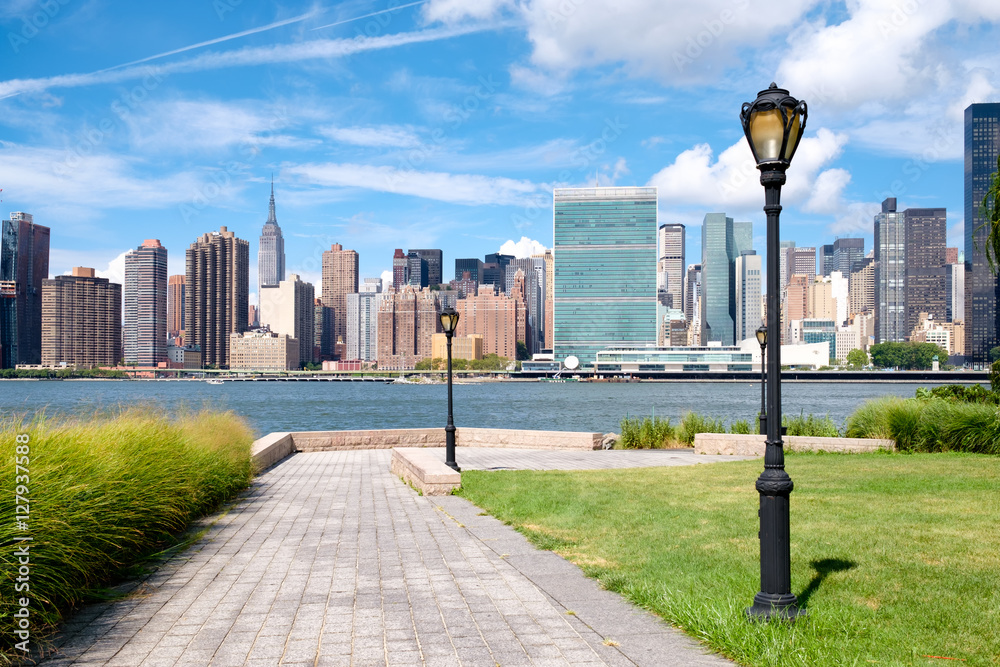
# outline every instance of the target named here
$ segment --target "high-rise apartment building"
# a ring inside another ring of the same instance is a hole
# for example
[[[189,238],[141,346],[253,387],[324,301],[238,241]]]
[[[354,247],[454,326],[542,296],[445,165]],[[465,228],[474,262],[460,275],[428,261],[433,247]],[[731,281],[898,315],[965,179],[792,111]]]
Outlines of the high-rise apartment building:
[[[103,278],[97,278],[93,268],[74,267],[70,276],[62,275],[42,282],[42,321],[40,331],[42,343],[40,363],[50,366],[64,364],[86,368],[118,365],[122,358],[121,316],[122,308],[122,286]]]
[[[435,293],[428,289],[417,290],[407,285],[400,290],[386,294],[379,304],[377,344],[377,361],[379,370],[412,370],[418,361],[430,358],[432,351],[432,335],[440,331],[440,308]]]
[[[183,335],[184,327],[185,293],[185,275],[178,275],[169,276],[167,287],[167,330],[169,338],[176,338]]]
[[[795,247],[795,241],[779,241],[779,268],[780,286],[782,290],[788,282],[789,275],[787,268],[787,249]]]
[[[873,253],[869,253],[870,255],[855,263],[849,282],[849,315],[875,311],[875,270]]]
[[[527,309],[523,299],[498,293],[493,285],[481,285],[477,295],[458,300],[456,310],[460,314],[456,336],[465,336],[477,333],[483,337],[483,354],[494,354],[512,360],[516,359],[517,342],[526,340]]]
[[[442,271],[443,263],[443,252],[439,249],[410,249],[408,253],[414,253],[421,259],[426,272],[426,284],[421,286],[437,286],[443,283],[443,275]]]
[[[314,301],[314,346],[315,350],[314,355],[320,361],[332,360],[334,353],[334,309],[323,304],[317,297]]]
[[[578,357],[582,369],[592,367],[599,351],[611,346],[655,345],[657,338],[656,308],[657,218],[657,190],[653,187],[600,187],[596,188],[558,188],[554,190],[554,358],[563,363],[568,356]]]
[[[230,334],[246,332],[248,326],[249,296],[249,242],[238,237],[223,225],[219,231],[202,235],[186,250],[185,340],[185,344],[200,346],[204,363],[222,367],[228,365]]]
[[[816,255],[816,248],[812,247],[798,247],[792,246],[786,249],[786,283],[790,280],[792,275],[805,275],[810,283],[815,279],[817,266]]]
[[[515,277],[518,271],[523,272],[523,292],[522,297],[526,303],[528,321],[527,325],[528,337],[526,343],[530,354],[539,353],[544,343],[544,315],[545,273],[544,260],[532,258],[513,259],[507,266],[506,271],[505,281],[509,288],[508,295],[514,295]]]
[[[736,331],[736,342],[755,337],[757,328],[761,327],[762,321],[761,305],[762,281],[762,258],[751,250],[738,256],[735,261],[735,289],[737,306],[735,323]]]
[[[945,253],[947,229],[947,216],[945,208],[909,208],[904,211],[905,243],[905,273],[906,335],[918,327],[920,313],[926,313],[934,321],[945,322],[947,317]]]
[[[553,350],[554,309],[553,311],[554,297],[554,258],[551,249],[546,249],[544,253],[539,255],[532,255],[532,259],[542,259],[544,268],[544,282],[545,288],[543,309],[544,313],[543,331],[544,337],[544,349]]]
[[[945,265],[946,322],[964,322],[965,312],[965,268],[964,263],[951,263]],[[964,354],[964,350],[960,350],[955,354]]]
[[[347,360],[376,361],[378,353],[378,319],[381,301],[390,295],[383,293],[381,279],[368,278],[359,287],[359,293],[347,295],[347,321],[346,356]]]
[[[818,256],[819,267],[817,273],[821,276],[829,276],[830,272],[834,269],[834,244],[825,244],[820,246]]]
[[[167,250],[155,239],[144,240],[138,248],[125,255],[124,285],[125,327],[124,357],[126,364],[135,364],[141,367],[152,367],[167,360],[166,344],[167,340]]]
[[[785,288],[785,308],[782,320],[783,324],[782,339],[783,344],[791,344],[793,338],[791,331],[794,322],[800,322],[808,317],[809,312],[808,293],[812,281],[807,275],[792,273],[788,284]]]
[[[686,275],[685,298],[685,304],[684,311],[687,320],[690,324],[700,309],[698,302],[701,291],[701,264],[692,264],[687,267]]]
[[[299,366],[313,362],[315,327],[315,290],[312,284],[301,280],[298,274],[290,274],[287,280],[283,280],[276,286],[265,286],[260,289],[260,307],[259,316],[261,325],[267,325],[271,332],[290,336],[298,341]]]
[[[258,266],[259,280],[258,284],[259,288],[277,286],[280,282],[285,280],[285,257],[283,235],[276,219],[274,191],[272,180],[268,218],[265,223],[259,241]]]
[[[22,212],[13,212],[0,228],[0,368],[12,368],[19,364],[38,365],[41,361],[42,286],[48,275],[50,228],[33,224],[33,215]]]
[[[965,162],[964,193],[965,197],[964,240],[967,297],[966,302],[965,333],[966,355],[975,362],[987,362],[990,349],[998,345],[998,315],[997,302],[1000,297],[1000,284],[996,273],[989,265],[985,252],[987,231],[982,214],[981,207],[995,171],[1000,150],[1000,103],[971,104],[965,111]]]
[[[906,327],[906,304],[905,297],[906,269],[906,244],[905,217],[902,212],[897,212],[896,198],[888,198],[882,202],[882,211],[875,216],[875,241],[874,248],[875,270],[875,312],[876,320],[875,339],[876,343],[903,341],[910,331]]]
[[[661,224],[658,230],[658,262],[657,287],[658,291],[662,296],[658,299],[664,307],[684,310],[685,255],[685,225],[677,223]]]
[[[322,258],[322,299],[323,303],[335,309],[335,325],[334,330],[335,344],[346,342],[346,294],[358,293],[359,277],[359,257],[357,252],[353,250],[344,250],[340,243],[331,245],[331,250],[324,252]]]
[[[394,252],[393,261],[393,280],[392,287],[397,290],[401,289],[403,285],[407,284],[408,277],[407,274],[407,267],[408,263],[407,256],[402,249],[397,248]]]

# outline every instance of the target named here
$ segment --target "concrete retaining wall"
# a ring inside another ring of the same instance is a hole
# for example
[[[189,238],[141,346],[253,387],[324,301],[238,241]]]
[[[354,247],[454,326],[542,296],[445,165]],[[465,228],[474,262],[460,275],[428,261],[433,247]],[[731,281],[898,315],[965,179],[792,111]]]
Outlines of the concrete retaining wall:
[[[893,440],[883,439],[840,438],[825,437],[783,436],[784,448],[793,451],[823,451],[845,453],[860,453],[895,449]],[[759,456],[764,456],[766,436],[760,435],[726,434],[714,433],[697,433],[694,439],[695,454]]]
[[[438,447],[445,447],[445,430],[441,428],[293,432],[271,433],[253,443],[252,455],[259,470],[266,468],[297,451],[308,452],[342,450]],[[456,445],[462,447],[488,447],[554,450],[592,450],[601,448],[603,437],[602,433],[502,429],[460,428],[456,431]]]
[[[423,448],[393,448],[389,471],[426,495],[447,495],[461,485],[461,477],[460,473],[447,466],[440,458]]]

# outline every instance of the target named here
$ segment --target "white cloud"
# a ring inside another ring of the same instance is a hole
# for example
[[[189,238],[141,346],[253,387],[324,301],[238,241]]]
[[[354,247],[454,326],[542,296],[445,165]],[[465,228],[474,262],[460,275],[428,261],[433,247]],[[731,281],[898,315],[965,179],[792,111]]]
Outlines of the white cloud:
[[[542,254],[547,249],[545,245],[535,240],[522,236],[519,241],[507,240],[500,246],[499,253],[503,254],[512,255],[518,258],[527,258],[536,254]]]
[[[160,65],[132,65],[86,73],[68,74],[32,79],[12,79],[0,82],[0,98],[27,93],[37,93],[53,88],[70,88],[151,78],[161,78],[174,73],[195,72],[236,67],[340,58],[354,54],[452,38],[498,27],[494,25],[464,25],[459,27],[433,29],[367,38],[339,39],[316,39],[294,43],[212,52]]]
[[[532,203],[531,194],[539,192],[540,186],[528,181],[478,175],[408,170],[401,170],[394,167],[339,163],[307,164],[289,167],[283,170],[285,174],[298,177],[307,183],[327,187],[350,187],[412,196],[465,205],[528,205]]]
[[[380,276],[382,280],[383,287],[383,291],[386,291],[389,287],[393,285],[393,270],[385,270],[381,272]]]
[[[149,106],[140,113],[132,113],[126,116],[132,147],[147,151],[216,151],[223,148],[241,144],[252,146],[263,144],[273,145],[282,143],[274,133],[290,123],[286,110],[276,108],[267,113],[257,105],[204,100],[176,100]]]
[[[471,19],[481,20],[493,18],[503,9],[513,5],[512,0],[434,0],[424,6],[423,12],[425,20],[432,22],[440,21],[450,23]]]
[[[98,277],[107,279],[111,282],[124,285],[125,263],[125,257],[132,249],[120,253],[115,259],[110,261],[104,270],[96,270],[95,273]]]
[[[672,204],[694,204],[714,210],[726,210],[758,208],[762,203],[763,196],[759,180],[759,174],[746,140],[743,136],[737,143],[724,150],[713,163],[714,152],[708,144],[700,144],[681,153],[675,161],[650,178],[649,185],[658,186],[660,200]],[[839,156],[848,140],[847,136],[821,128],[816,134],[802,139],[792,164],[787,173],[787,182],[782,191],[782,198],[789,203],[804,203],[814,196],[817,181],[823,173],[823,168]],[[845,178],[843,173],[823,177],[824,185],[828,192]],[[840,185],[841,191],[846,182]]]
[[[829,214],[835,213],[841,210],[843,206],[843,191],[851,180],[851,174],[844,169],[836,168],[821,172],[817,177],[813,185],[813,191],[804,205],[803,210],[810,213]]]
[[[420,141],[412,127],[404,126],[381,125],[369,127],[340,127],[330,126],[317,129],[321,135],[342,143],[367,147],[411,148],[420,145]]]

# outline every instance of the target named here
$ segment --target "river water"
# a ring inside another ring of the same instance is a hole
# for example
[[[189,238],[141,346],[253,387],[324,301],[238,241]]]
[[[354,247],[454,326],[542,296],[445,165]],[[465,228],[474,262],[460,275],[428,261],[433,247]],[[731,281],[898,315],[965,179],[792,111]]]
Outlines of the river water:
[[[369,429],[443,427],[446,422],[446,390],[444,384],[393,384],[350,382],[229,382],[214,386],[201,381],[0,381],[0,410],[1,414],[66,413],[86,414],[117,405],[151,404],[168,412],[205,407],[232,410],[246,417],[258,434],[281,431]],[[597,383],[489,382],[454,385],[454,412],[456,426],[614,432],[625,414],[678,418],[689,410],[716,417],[753,420],[760,408],[760,384],[734,380],[730,382]],[[839,425],[866,399],[888,394],[912,398],[917,387],[934,384],[791,382],[782,382],[784,413],[828,415]]]

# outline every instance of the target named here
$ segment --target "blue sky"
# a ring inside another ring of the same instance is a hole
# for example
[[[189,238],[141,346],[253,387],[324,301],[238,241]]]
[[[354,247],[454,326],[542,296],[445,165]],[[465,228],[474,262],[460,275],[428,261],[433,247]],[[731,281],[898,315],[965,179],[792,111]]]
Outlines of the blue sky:
[[[197,236],[225,225],[251,244],[251,288],[255,291],[257,240],[266,217],[271,174],[275,180],[278,220],[285,234],[288,269],[319,285],[321,253],[336,241],[359,252],[362,278],[388,271],[394,248],[443,248],[447,280],[456,257],[483,256],[517,240],[519,253],[552,243],[551,189],[561,185],[657,185],[660,221],[688,224],[688,263],[700,260],[700,224],[705,212],[721,211],[754,224],[757,251],[764,245],[763,194],[737,119],[740,107],[773,79],[810,105],[808,127],[783,192],[782,238],[813,246],[860,234],[872,245],[872,217],[885,196],[897,196],[901,207],[947,207],[950,245],[961,245],[963,220],[962,110],[970,103],[1000,101],[1000,4],[994,0],[772,0],[766,3],[747,0],[358,0],[304,3],[225,0],[131,3],[102,0],[6,0],[0,7],[0,211],[27,211],[52,229],[51,273],[83,264],[120,280],[123,254],[146,238],[159,238],[168,249],[171,273],[183,273],[184,251]]]

